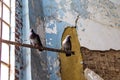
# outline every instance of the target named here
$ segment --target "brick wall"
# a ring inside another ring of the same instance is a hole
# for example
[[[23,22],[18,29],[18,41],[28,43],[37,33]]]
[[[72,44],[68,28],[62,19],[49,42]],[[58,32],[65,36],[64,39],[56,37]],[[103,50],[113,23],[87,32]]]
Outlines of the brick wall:
[[[81,50],[83,57],[84,69],[88,67],[89,68],[91,69],[99,75],[105,80],[120,80],[120,50],[111,50],[113,49],[105,51],[90,50],[86,48],[82,47]]]
[[[21,37],[22,33],[21,32],[23,26],[22,21],[22,0],[16,0],[15,5],[16,6],[15,11],[15,41],[21,43],[21,39],[22,41]],[[23,77],[19,76],[21,75],[21,70],[20,70],[22,66],[21,66],[23,62],[22,59],[22,52],[21,47],[15,46],[15,80],[19,80]]]

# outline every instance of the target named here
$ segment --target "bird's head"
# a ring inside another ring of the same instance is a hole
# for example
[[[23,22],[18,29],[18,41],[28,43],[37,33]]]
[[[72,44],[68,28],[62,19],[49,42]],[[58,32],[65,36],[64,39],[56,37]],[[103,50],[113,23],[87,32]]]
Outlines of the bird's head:
[[[68,35],[67,34],[66,39],[70,39],[71,37],[72,36]]]
[[[35,30],[31,29],[31,33],[34,33],[34,31]]]

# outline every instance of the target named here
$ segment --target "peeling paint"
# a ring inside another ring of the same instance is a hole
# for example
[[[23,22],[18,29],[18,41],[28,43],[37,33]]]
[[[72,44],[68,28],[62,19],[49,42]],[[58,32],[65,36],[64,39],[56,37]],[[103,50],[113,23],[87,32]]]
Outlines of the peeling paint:
[[[57,48],[61,48],[61,40],[62,34],[66,26],[74,26],[75,24],[75,20],[78,14],[80,15],[80,17],[77,24],[77,32],[79,41],[81,45],[90,49],[97,50],[104,50],[112,48],[115,49],[120,49],[120,45],[119,47],[120,41],[120,19],[120,13],[119,15],[120,8],[119,1],[117,0],[77,0],[43,0],[43,6],[44,16],[45,22],[44,22],[46,33],[46,46],[48,47]],[[48,67],[51,66],[53,71],[50,71],[50,80],[58,79],[60,77],[56,77],[54,66],[48,63]],[[48,53],[47,57],[51,57],[50,60],[51,62],[52,60],[54,65],[55,61],[51,59],[56,59],[58,55],[53,52],[48,52]],[[59,70],[59,65],[58,64],[57,69],[55,70]],[[116,2],[118,2],[117,4],[116,6]]]
[[[108,0],[118,5],[120,5],[120,1],[118,0]]]
[[[50,24],[49,26],[51,26],[51,25],[55,27],[52,28],[46,27],[46,33],[53,34],[57,34],[57,29],[56,25],[52,24],[54,25]]]

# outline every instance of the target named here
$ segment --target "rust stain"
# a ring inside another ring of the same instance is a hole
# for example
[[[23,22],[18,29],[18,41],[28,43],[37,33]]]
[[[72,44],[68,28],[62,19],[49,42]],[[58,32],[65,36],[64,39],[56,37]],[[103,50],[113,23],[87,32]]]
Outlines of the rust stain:
[[[72,51],[76,52],[74,53],[76,54],[69,57],[65,57],[67,56],[64,54],[59,54],[60,60],[61,74],[61,79],[64,80],[85,80],[85,78],[83,72],[83,65],[81,64],[82,60],[82,58],[80,50],[80,45],[78,39],[76,28],[72,27],[67,27],[64,31],[64,32],[62,36],[62,41],[66,36],[67,35],[71,35],[72,49]]]

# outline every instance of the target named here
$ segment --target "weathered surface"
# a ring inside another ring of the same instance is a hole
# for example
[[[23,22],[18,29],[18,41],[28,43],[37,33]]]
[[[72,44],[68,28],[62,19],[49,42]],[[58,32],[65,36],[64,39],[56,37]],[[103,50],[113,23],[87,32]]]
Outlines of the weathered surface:
[[[45,46],[45,28],[43,24],[44,24],[43,19],[44,15],[43,15],[42,0],[29,0],[29,12],[30,24],[30,28],[32,28],[40,37],[43,45]],[[47,53],[45,52],[41,52],[36,49],[32,49],[31,54],[31,68],[32,80],[48,80],[48,76],[47,61]]]
[[[23,7],[22,2],[21,0],[16,0],[15,3],[16,8],[15,9],[15,31],[14,29],[15,33],[14,31],[15,35],[15,41],[21,43],[22,41],[22,36],[21,38],[22,34],[22,29],[23,25],[22,14],[23,13],[22,10]],[[23,73],[23,69],[20,68],[23,67],[24,63],[23,62],[23,58],[24,54],[22,52],[22,47],[20,46],[21,47],[15,46],[15,79],[18,80],[22,80],[24,77]]]
[[[78,27],[77,29],[79,40],[82,46],[84,46],[90,49],[97,50],[104,50],[112,48],[115,49],[120,49],[120,45],[119,47],[120,42],[119,38],[120,34],[120,13],[119,15],[120,8],[120,4],[118,0],[96,0],[98,1],[92,0],[55,0],[50,1],[48,0],[43,0],[43,4],[45,20],[46,24],[46,32],[51,33],[55,33],[55,35],[58,31],[61,37],[61,32],[63,32],[64,25],[65,26],[74,26],[75,22],[75,20],[78,14],[80,15],[80,17],[78,21],[77,27]],[[113,43],[115,44],[110,44]],[[117,43],[114,43],[115,42]]]
[[[70,35],[71,36],[72,50],[73,52],[74,50],[75,55],[69,56],[71,57],[66,57],[66,55],[64,54],[60,54],[60,61],[61,75],[61,79],[64,80],[85,80],[83,73],[83,67],[81,63],[82,63],[82,58],[80,50],[80,46],[77,35],[76,28],[67,27],[64,31],[62,38],[62,42],[63,40],[66,36],[66,35]]]
[[[95,72],[88,68],[87,67],[84,71],[85,78],[88,80],[105,80],[103,79],[97,74]]]
[[[43,44],[45,45],[45,42],[47,47],[56,48],[61,48],[61,40],[62,34],[66,26],[74,26],[75,24],[75,20],[78,14],[80,15],[80,18],[78,19],[77,30],[78,38],[81,45],[86,47],[90,49],[98,50],[105,50],[110,48],[119,49],[120,49],[120,45],[119,47],[120,41],[120,27],[120,13],[119,15],[120,8],[120,4],[119,0],[96,0],[98,1],[92,0],[28,0],[29,2],[29,10],[30,22],[30,26],[35,29],[35,31],[39,34],[42,39]],[[56,53],[47,51],[47,54],[41,54],[39,55],[46,58],[45,63],[46,65],[47,63],[48,71],[49,75],[47,76],[51,79],[49,80],[59,80],[60,78],[57,74],[59,71],[59,65],[58,56]],[[43,67],[40,65],[38,65],[42,59],[42,58],[39,57],[39,59],[33,59],[36,58],[36,54],[34,54],[35,53],[39,53],[35,51],[31,51],[33,52],[32,56],[31,60],[32,58],[32,78],[35,79],[42,78],[39,73],[43,71],[41,67]],[[38,67],[40,66],[41,66],[39,70]],[[33,67],[37,67],[36,69]],[[35,74],[33,73],[34,71],[35,73]],[[44,77],[46,77],[45,74]],[[44,25],[45,27],[42,26]]]
[[[81,46],[81,50],[83,57],[83,61],[84,69],[86,68],[90,68],[92,70],[100,76],[105,80],[119,80],[120,78],[120,49],[119,51],[115,50],[100,51],[94,50],[90,50],[86,48],[82,47]]]
[[[82,11],[81,10],[82,14],[80,12],[80,17],[78,23],[78,29],[77,29],[78,31],[79,39],[81,46],[83,46],[93,50],[107,50],[111,48],[116,50],[120,49],[120,45],[119,47],[120,42],[119,38],[120,34],[120,16],[119,12],[120,8],[120,4],[118,0],[80,0],[81,4],[82,4],[81,7],[82,8],[86,11]],[[83,14],[87,16],[88,17],[83,18],[81,15]],[[89,14],[84,14],[87,13]]]
[[[90,49],[97,50],[104,50],[112,48],[115,49],[120,49],[120,27],[120,13],[119,15],[120,8],[120,4],[119,0],[78,0],[43,0],[43,7],[45,24],[46,38],[46,43],[47,47],[57,48],[61,48],[61,40],[62,34],[66,26],[74,26],[75,24],[75,20],[79,13],[80,17],[78,20],[77,26],[76,30],[77,29],[78,38],[81,45],[86,47]],[[59,63],[57,59],[58,55],[52,52],[48,52],[47,59],[48,57],[48,67],[50,75],[50,78],[51,80],[60,78],[56,74],[59,70]],[[53,66],[53,64],[56,64],[57,62],[57,65]]]

